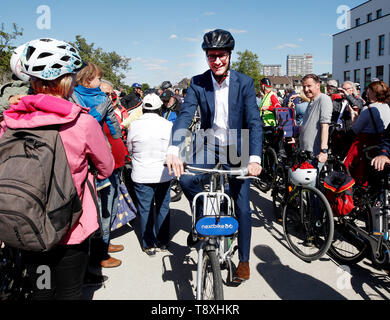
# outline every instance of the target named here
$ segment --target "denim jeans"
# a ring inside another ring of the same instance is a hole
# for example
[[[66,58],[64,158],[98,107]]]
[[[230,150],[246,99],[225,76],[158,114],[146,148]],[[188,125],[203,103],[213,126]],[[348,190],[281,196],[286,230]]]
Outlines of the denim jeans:
[[[239,260],[242,262],[248,262],[250,255],[250,247],[252,227],[252,222],[250,204],[250,180],[238,180],[234,178],[229,178],[229,193],[234,201],[235,207],[235,213],[239,223],[238,239],[239,255]],[[216,163],[221,162],[223,170],[228,170],[238,166],[230,163],[230,157],[226,155],[230,152],[234,153],[236,151],[233,147],[228,148],[215,146],[214,160],[210,157],[210,153],[204,152],[205,156],[207,153],[207,158],[203,163],[205,164],[192,164],[193,167],[206,168],[210,169],[215,167]],[[203,192],[202,186],[208,175],[198,174],[195,176],[184,175],[180,177],[180,181],[183,191],[191,206],[194,198],[198,193]],[[198,218],[202,213],[202,205],[203,201],[198,201],[197,207],[198,209],[196,214]],[[207,163],[208,160],[213,160],[212,163]]]
[[[109,178],[111,185],[98,191],[99,199],[98,198],[99,207],[99,211],[101,220],[102,228],[102,239],[105,244],[109,244],[110,238],[110,233],[111,225],[114,219],[117,212],[118,205],[119,187],[119,170],[114,170],[113,174]]]
[[[163,183],[145,184],[132,182],[134,185],[134,189],[137,199],[136,203],[140,218],[142,242],[143,248],[152,248],[161,245],[166,245],[169,241],[170,219],[169,212],[170,214],[170,187],[171,181]],[[154,206],[156,210],[156,222],[154,218]]]

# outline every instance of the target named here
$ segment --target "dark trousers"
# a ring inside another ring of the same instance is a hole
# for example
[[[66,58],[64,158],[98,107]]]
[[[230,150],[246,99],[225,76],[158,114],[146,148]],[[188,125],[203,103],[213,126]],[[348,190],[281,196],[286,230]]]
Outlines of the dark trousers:
[[[82,243],[78,245],[59,246],[48,252],[44,253],[37,253],[25,252],[23,254],[33,289],[32,300],[82,300],[82,289],[84,276],[88,265],[88,260],[89,238]]]
[[[143,248],[152,248],[161,245],[167,245],[169,241],[170,219],[169,212],[170,214],[170,187],[171,181],[163,183],[145,184],[133,182],[134,189],[137,199],[136,203],[140,218],[142,241]],[[154,218],[154,208],[156,211],[156,221]]]
[[[239,260],[242,262],[249,262],[252,225],[250,202],[250,180],[238,180],[234,178],[229,178],[229,193],[234,201],[235,207],[235,214],[239,223],[238,241],[239,253]],[[215,153],[205,152],[205,156],[209,159],[208,160],[202,157],[197,157],[204,160],[202,164],[192,164],[191,166],[202,168],[214,168],[219,161],[222,165],[222,169],[229,170],[233,168],[237,168],[237,165],[230,163],[228,154],[231,152],[236,152],[234,148],[222,147],[215,146]],[[203,185],[206,175],[202,174],[194,176],[184,175],[180,177],[180,181],[183,191],[191,206],[194,198],[198,193],[203,192]],[[197,216],[202,214],[202,201],[199,201]],[[207,162],[214,157],[212,163]]]

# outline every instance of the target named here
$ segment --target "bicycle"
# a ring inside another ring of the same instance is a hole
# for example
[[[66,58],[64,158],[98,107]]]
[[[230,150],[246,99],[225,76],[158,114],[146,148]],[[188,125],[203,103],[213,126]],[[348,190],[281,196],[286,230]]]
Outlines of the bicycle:
[[[275,174],[275,169],[278,164],[278,157],[275,148],[275,144],[279,139],[281,134],[283,135],[278,128],[274,127],[263,127],[264,132],[262,158],[262,164],[263,170],[259,177],[259,180],[254,181],[253,185],[254,184],[260,191],[265,193],[272,189],[274,185],[276,177]]]
[[[225,180],[227,175],[241,179],[259,178],[247,176],[247,169],[243,169],[221,170],[217,168],[211,169],[206,169],[186,166],[185,174],[196,175],[192,172],[207,174],[211,176],[209,185],[204,187],[205,191],[198,194],[194,197],[192,204],[192,232],[193,240],[200,240],[198,252],[196,298],[198,300],[222,300],[224,299],[221,269],[227,269],[229,282],[233,282],[233,269],[232,258],[238,248],[237,246],[233,247],[233,244],[238,235],[238,229],[239,225],[235,215],[234,203],[230,196],[225,192]],[[203,201],[203,213],[201,217],[197,218],[198,201]]]
[[[278,201],[282,209],[282,222],[284,235],[291,250],[296,256],[303,260],[308,262],[316,260],[322,257],[328,250],[333,239],[334,229],[333,213],[327,200],[323,193],[317,188],[310,186],[317,178],[317,170],[312,167],[305,168],[300,165],[314,159],[312,153],[305,151],[299,151],[295,150],[291,158],[284,158],[284,166],[280,165],[277,169],[277,182],[273,193],[274,201]]]
[[[389,239],[390,205],[389,193],[390,181],[390,167],[386,166],[384,172],[378,172],[373,169],[370,171],[371,183],[366,187],[355,185],[354,192],[354,201],[355,207],[350,214],[340,217],[335,217],[335,233],[334,240],[329,250],[329,254],[338,262],[347,265],[355,264],[367,257],[371,260],[374,267],[380,269],[388,266],[390,262],[390,243]],[[378,147],[369,147],[363,150],[368,161],[373,160],[369,153]]]

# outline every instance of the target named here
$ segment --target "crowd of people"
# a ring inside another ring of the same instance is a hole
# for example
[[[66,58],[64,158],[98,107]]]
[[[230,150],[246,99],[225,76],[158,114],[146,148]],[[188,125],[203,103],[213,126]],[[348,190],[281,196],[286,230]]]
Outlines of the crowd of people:
[[[45,252],[25,252],[31,275],[37,275],[37,268],[43,264],[48,265],[53,273],[50,289],[34,288],[33,299],[81,299],[83,286],[87,284],[99,284],[105,281],[105,277],[89,272],[89,266],[95,265],[105,268],[119,267],[122,262],[111,255],[124,249],[124,245],[111,243],[112,230],[126,224],[136,216],[139,220],[141,233],[141,249],[149,256],[154,257],[157,251],[169,250],[170,236],[170,187],[173,176],[179,178],[184,194],[190,203],[202,189],[202,175],[184,175],[185,165],[180,151],[186,137],[177,133],[191,127],[196,111],[199,117],[202,131],[213,130],[215,136],[211,140],[202,136],[202,143],[194,142],[193,154],[189,157],[197,167],[210,168],[220,162],[225,169],[246,166],[250,176],[260,176],[262,169],[263,128],[277,125],[276,110],[286,108],[292,111],[292,120],[298,129],[295,139],[300,149],[313,152],[316,157],[312,164],[320,171],[327,160],[329,149],[343,157],[355,179],[364,185],[365,174],[361,154],[363,145],[379,145],[379,152],[370,165],[381,171],[390,161],[390,90],[385,82],[374,79],[362,95],[354,83],[347,81],[339,85],[334,79],[328,82],[326,93],[322,93],[320,78],[312,73],[302,78],[303,89],[300,93],[290,90],[283,97],[275,91],[269,78],[264,78],[257,84],[249,77],[231,69],[231,56],[236,41],[228,31],[218,29],[205,33],[202,45],[210,68],[205,73],[194,77],[186,90],[174,90],[171,81],[165,81],[156,89],[142,90],[142,85],[134,83],[129,94],[117,90],[111,82],[105,80],[102,70],[92,62],[82,60],[77,50],[67,43],[53,39],[40,39],[29,42],[15,49],[10,63],[15,79],[1,88],[0,111],[0,138],[10,129],[17,130],[56,126],[66,154],[72,178],[84,211],[57,246]],[[239,222],[238,244],[239,264],[234,277],[234,282],[241,283],[250,279],[251,214],[249,181],[229,179],[229,192],[235,203],[236,215]],[[134,215],[124,214],[121,204],[124,186],[136,206],[127,203],[127,211],[136,211]],[[197,241],[190,230],[186,244],[193,247]],[[337,126],[330,139],[330,124]],[[199,217],[203,210],[201,204],[196,213]],[[235,138],[230,137],[232,129],[238,134]],[[94,188],[85,187],[87,179]],[[240,159],[240,163],[233,163],[230,159]],[[259,87],[261,93],[256,95],[255,87]],[[242,134],[246,129],[250,135]],[[241,150],[248,150],[246,156]],[[2,174],[0,162],[0,180]]]

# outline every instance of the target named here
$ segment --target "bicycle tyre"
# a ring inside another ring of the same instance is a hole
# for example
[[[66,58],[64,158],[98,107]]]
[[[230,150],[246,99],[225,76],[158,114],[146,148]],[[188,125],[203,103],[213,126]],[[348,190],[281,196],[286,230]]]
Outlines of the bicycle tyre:
[[[182,189],[178,180],[174,179],[173,181],[172,179],[170,191],[171,193],[171,202],[176,202],[180,201],[183,193]]]
[[[211,251],[207,251],[203,257],[202,272],[202,285],[201,300],[224,300],[223,288],[223,284],[220,265],[219,261],[214,250],[209,250]]]
[[[276,218],[279,222],[282,218],[283,211],[287,190],[288,192],[287,178],[283,167],[280,164],[276,167],[275,174],[276,177],[274,187],[272,191],[273,210]]]
[[[345,265],[351,265],[356,264],[363,260],[367,255],[368,250],[370,247],[366,241],[366,240],[359,236],[353,229],[349,227],[340,219],[335,219],[335,224],[334,239],[328,251],[329,256],[339,263]],[[352,224],[357,227],[362,228],[368,232],[370,228],[370,217],[366,210],[362,212],[353,212],[350,217],[346,217],[343,219],[348,219],[348,223]]]
[[[265,149],[263,156],[263,160],[262,165],[263,169],[259,177],[260,181],[255,179],[255,185],[259,190],[265,193],[272,189],[275,183],[276,179],[276,168],[278,164],[278,160],[276,152],[271,146]]]
[[[308,186],[304,186],[292,193],[284,207],[282,220],[283,222],[283,229],[285,237],[291,250],[295,255],[303,260],[308,262],[317,260],[323,256],[328,250],[332,243],[334,232],[334,217],[330,206],[325,196],[318,189]],[[318,200],[319,210],[317,216],[314,212],[312,216],[312,200],[315,195]],[[305,223],[302,222],[302,213],[305,217]],[[302,201],[301,199],[302,192]]]

